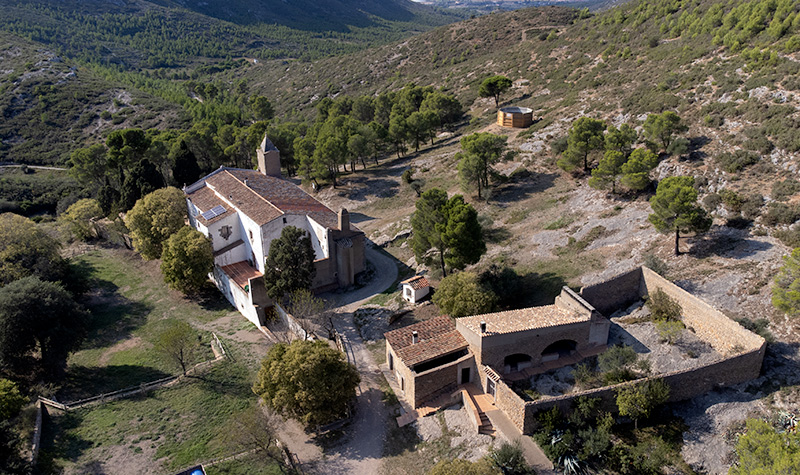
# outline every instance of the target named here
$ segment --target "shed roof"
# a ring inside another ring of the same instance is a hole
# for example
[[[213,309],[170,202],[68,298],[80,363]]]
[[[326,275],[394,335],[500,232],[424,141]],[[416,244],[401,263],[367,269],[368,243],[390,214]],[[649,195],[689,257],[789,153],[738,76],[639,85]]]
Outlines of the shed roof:
[[[257,269],[253,267],[246,261],[241,261],[239,262],[221,267],[222,272],[224,273],[236,283],[240,288],[244,289],[249,284],[249,280],[263,276]]]
[[[460,318],[458,322],[471,331],[479,335],[481,321],[486,323],[487,329],[484,335],[493,335],[510,333],[589,321],[591,317],[587,314],[583,315],[554,305],[534,307]]]
[[[468,344],[461,334],[456,330],[453,322],[448,316],[441,316],[433,319],[421,322],[388,332],[384,334],[388,344],[393,348],[397,357],[401,359],[405,365],[409,367],[467,348]],[[412,341],[412,331],[417,331],[419,339],[415,345]]]
[[[424,276],[415,276],[401,282],[401,284],[408,285],[414,290],[417,290],[431,286]]]

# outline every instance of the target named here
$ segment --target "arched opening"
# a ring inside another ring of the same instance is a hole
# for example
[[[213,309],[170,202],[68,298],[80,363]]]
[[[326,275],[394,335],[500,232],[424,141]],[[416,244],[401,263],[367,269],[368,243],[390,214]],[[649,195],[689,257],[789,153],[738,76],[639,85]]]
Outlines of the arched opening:
[[[577,342],[573,340],[559,340],[546,347],[542,353],[542,362],[557,360],[557,359],[570,356],[576,352]]]
[[[513,354],[504,358],[504,365],[506,373],[511,373],[516,372],[531,366],[532,359],[529,355],[523,354]]]

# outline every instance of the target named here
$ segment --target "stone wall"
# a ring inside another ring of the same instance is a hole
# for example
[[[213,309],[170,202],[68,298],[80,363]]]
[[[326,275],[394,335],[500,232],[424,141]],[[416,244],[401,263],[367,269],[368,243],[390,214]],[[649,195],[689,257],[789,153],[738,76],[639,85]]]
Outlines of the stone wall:
[[[581,289],[580,295],[597,310],[605,315],[609,315],[616,311],[641,298],[640,288],[640,284],[642,280],[642,274],[641,267],[615,277],[607,281],[590,286],[585,287]]]
[[[413,377],[413,403],[415,408],[433,397],[446,388],[456,386],[458,381],[460,367],[466,366],[462,363],[472,364],[472,355],[469,354],[453,362],[429,370],[422,373],[412,373]]]
[[[763,338],[749,331],[710,305],[665,279],[650,269],[642,267],[642,274],[641,293],[648,295],[660,289],[681,305],[682,309],[682,320],[685,325],[690,328],[702,339],[712,345],[715,350],[723,354],[728,355],[759,348],[764,342]]]
[[[531,366],[535,366],[541,363],[543,351],[550,345],[558,341],[565,340],[575,341],[579,352],[587,351],[596,345],[589,343],[592,321],[584,321],[575,323],[496,335],[484,335],[481,344],[481,364],[488,365],[501,373],[505,372],[504,359],[508,356],[516,354],[524,354],[531,357]]]
[[[702,339],[710,344],[720,353],[728,356],[719,361],[690,369],[657,375],[639,380],[536,401],[525,401],[501,381],[496,383],[496,403],[522,432],[530,435],[536,428],[536,414],[556,406],[565,412],[571,410],[577,397],[601,398],[603,409],[616,411],[616,391],[622,387],[638,384],[646,380],[663,379],[670,387],[670,402],[689,399],[717,388],[746,382],[759,376],[767,344],[763,338],[749,331],[708,304],[660,276],[651,270],[643,267],[619,276],[603,283],[584,288],[580,295],[602,313],[611,313],[648,294],[660,289],[682,305],[682,321]]]
[[[759,376],[766,344],[758,349],[697,368],[656,375],[638,380],[574,393],[567,395],[533,401],[525,401],[504,384],[500,383],[504,388],[504,399],[516,399],[516,401],[504,401],[501,407],[516,426],[526,434],[532,434],[537,428],[536,414],[547,410],[557,405],[563,412],[569,412],[574,406],[574,400],[579,397],[601,398],[601,409],[616,412],[616,393],[621,388],[656,379],[663,379],[670,387],[669,403],[692,398],[718,388],[745,382]],[[508,410],[517,411],[513,415]]]

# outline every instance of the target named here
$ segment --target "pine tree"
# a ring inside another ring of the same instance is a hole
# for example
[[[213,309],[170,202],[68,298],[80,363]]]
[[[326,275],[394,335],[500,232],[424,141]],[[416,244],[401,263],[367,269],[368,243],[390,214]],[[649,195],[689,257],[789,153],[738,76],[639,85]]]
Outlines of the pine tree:
[[[274,301],[281,301],[286,296],[297,290],[304,289],[310,289],[316,270],[314,266],[315,255],[309,234],[304,230],[291,226],[287,226],[282,231],[281,236],[271,242],[265,265],[264,280],[267,293]]]
[[[695,232],[700,233],[705,232],[710,228],[712,221],[707,215],[704,209],[697,204],[697,192],[694,188],[694,178],[686,176],[667,177],[659,183],[656,193],[649,201],[654,212],[649,215],[648,219],[660,233],[675,233],[675,255],[679,255],[679,240],[681,232]]]

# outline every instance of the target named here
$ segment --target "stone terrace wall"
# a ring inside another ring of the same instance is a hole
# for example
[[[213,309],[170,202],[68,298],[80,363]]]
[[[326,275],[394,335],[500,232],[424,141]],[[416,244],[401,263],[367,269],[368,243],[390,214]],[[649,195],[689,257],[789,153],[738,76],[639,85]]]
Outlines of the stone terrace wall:
[[[650,294],[660,289],[680,304],[683,310],[682,321],[688,327],[694,330],[698,337],[711,344],[714,349],[723,354],[728,355],[744,351],[750,351],[761,347],[764,343],[764,339],[743,327],[705,302],[665,279],[650,269],[642,267],[642,279],[643,293]]]
[[[643,296],[640,292],[640,284],[642,280],[642,268],[638,268],[615,277],[605,282],[582,288],[579,295],[597,310],[604,315],[609,315],[635,301],[639,300]]]

